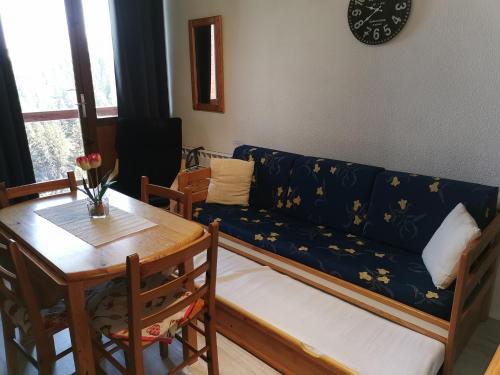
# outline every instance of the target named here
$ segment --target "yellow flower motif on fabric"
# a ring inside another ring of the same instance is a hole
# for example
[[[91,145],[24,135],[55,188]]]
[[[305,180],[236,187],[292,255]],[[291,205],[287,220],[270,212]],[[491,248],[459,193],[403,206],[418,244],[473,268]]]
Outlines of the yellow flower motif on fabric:
[[[271,242],[273,242],[277,240],[277,238],[273,237],[267,237],[267,240]]]
[[[253,155],[251,154],[249,154],[248,161],[254,161]]]
[[[430,291],[429,290],[426,294],[426,298],[431,299],[439,299],[439,295],[437,293]]]
[[[256,234],[254,237],[254,239],[258,241],[261,241],[265,238],[260,234]]]
[[[313,170],[316,174],[317,173],[319,172],[321,168],[320,168],[319,164],[316,163]]]
[[[283,186],[282,188],[281,186],[277,188],[277,195],[280,196],[282,195],[284,191]]]
[[[372,280],[372,276],[367,273],[369,272],[359,272],[359,278],[362,280],[370,281]]]
[[[270,235],[271,236],[275,237],[279,237],[279,234],[275,232],[271,232]]]
[[[258,219],[253,219],[252,222],[255,223],[260,223],[260,220]]]
[[[384,283],[384,284],[388,284],[390,281],[390,279],[386,276],[380,276],[376,278],[378,279],[377,280]]]
[[[396,187],[400,185],[400,181],[398,177],[395,176],[395,178],[394,176],[390,184],[394,187]]]
[[[244,221],[248,222],[249,221],[248,218],[244,217],[240,217],[240,221]]]
[[[288,201],[287,199],[286,208],[291,208],[292,207],[292,203],[289,199]]]
[[[245,212],[248,211],[248,208],[241,208],[240,210]]]
[[[308,247],[304,246],[300,246],[298,249],[300,251],[308,251]]]
[[[323,233],[322,235],[325,237],[332,237],[333,234],[328,232],[329,233]]]
[[[392,215],[388,213],[384,213],[384,222],[385,220],[388,224],[391,221],[392,217]]]
[[[256,148],[253,148],[249,149],[249,151],[250,153],[258,149]]]
[[[201,211],[204,209],[200,207],[198,207],[193,210],[197,211]]]
[[[386,270],[382,268],[378,268],[377,271],[380,275],[385,275],[389,274],[389,271]]]
[[[337,167],[331,167],[330,169],[330,173],[333,174],[335,174],[336,170],[337,172]]]
[[[436,181],[440,181],[442,179],[439,177],[434,177],[435,182]]]
[[[265,209],[260,209],[259,212],[261,213],[265,213],[268,211]]]
[[[354,238],[357,236],[352,234],[347,234],[346,237],[350,238]]]
[[[327,248],[334,250],[335,250],[337,251],[341,249],[336,245],[331,245]]]
[[[273,151],[272,153],[273,155],[277,155],[279,153],[277,151]]]
[[[290,195],[292,192],[292,188],[290,187],[289,186],[287,194]]]
[[[356,244],[362,246],[366,244],[362,241],[358,240],[357,242],[356,240]]]
[[[355,200],[353,204],[353,208],[355,212],[359,210],[360,209],[362,205],[360,201],[359,200]]]
[[[267,214],[264,216],[267,218],[271,218],[271,215]]]
[[[357,251],[353,250],[355,249],[349,248],[348,249],[344,249],[344,251],[348,253],[353,254]]]
[[[431,192],[435,193],[439,191],[439,183],[441,182],[438,181],[434,182],[435,183],[429,185],[429,188],[430,192]]]
[[[360,225],[362,222],[363,221],[361,217],[357,215],[355,215],[354,220],[354,224],[356,225]]]
[[[262,157],[260,160],[261,164],[265,164],[266,159],[264,158],[266,157]]]
[[[374,252],[376,253],[373,254],[377,257],[381,258],[385,257],[385,253]]]
[[[317,228],[321,229],[325,229],[325,226],[322,225],[318,225]]]
[[[302,197],[298,196],[292,200],[294,204],[298,206],[299,205],[301,204],[301,198]]]
[[[280,227],[283,226],[284,223],[280,222],[276,222],[275,225],[276,226]]]
[[[195,211],[197,212],[194,212],[192,216],[195,218],[198,218],[199,216],[200,211]]]
[[[402,198],[399,202],[398,200],[398,203],[402,210],[406,209],[408,201],[403,199]]]
[[[316,195],[323,196],[324,192],[323,194],[323,187],[318,187],[316,190]]]
[[[277,208],[282,208],[283,207],[283,203],[282,200],[278,200],[277,204]]]

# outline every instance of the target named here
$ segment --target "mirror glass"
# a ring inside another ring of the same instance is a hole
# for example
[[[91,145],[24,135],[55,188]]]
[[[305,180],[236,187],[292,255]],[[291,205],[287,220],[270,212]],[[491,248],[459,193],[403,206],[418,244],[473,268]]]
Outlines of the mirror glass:
[[[190,32],[191,71],[193,98],[193,109],[198,110],[224,112],[223,85],[222,49],[221,34],[221,16],[189,20]]]

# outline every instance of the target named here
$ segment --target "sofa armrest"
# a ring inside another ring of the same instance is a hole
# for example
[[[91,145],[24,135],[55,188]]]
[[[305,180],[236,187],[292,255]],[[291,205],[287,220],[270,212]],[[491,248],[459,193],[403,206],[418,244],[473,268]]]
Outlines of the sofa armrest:
[[[210,168],[199,168],[201,169],[189,170],[185,170],[180,172],[178,176],[178,190],[183,192],[187,188],[191,189],[192,203],[198,202],[205,201],[208,193],[208,186],[210,181],[211,173]]]

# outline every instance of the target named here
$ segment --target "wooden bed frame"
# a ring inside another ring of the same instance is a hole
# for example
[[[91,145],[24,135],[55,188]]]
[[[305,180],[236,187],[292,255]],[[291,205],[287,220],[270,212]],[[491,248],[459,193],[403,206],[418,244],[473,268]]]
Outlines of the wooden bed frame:
[[[487,319],[491,303],[500,249],[500,215],[498,211],[496,217],[483,232],[481,237],[472,244],[461,256],[455,290],[450,320],[444,320],[346,281],[262,249],[225,234],[221,232],[220,245],[225,248],[321,290],[396,323],[444,343],[446,348],[444,364],[441,372],[446,375],[451,374],[454,362],[480,322]],[[311,361],[314,356],[307,352],[290,337],[281,336],[276,340],[269,339],[277,333],[254,317],[247,316],[235,306],[223,301],[218,301],[218,324],[220,331],[234,341],[277,369],[287,372],[281,356],[290,350],[294,353],[291,357],[303,359],[304,366],[313,366],[312,362],[318,362],[318,366],[324,365],[320,358]],[[206,199],[210,175],[209,167],[197,170],[181,172],[178,177],[179,190],[192,195],[192,202],[200,202]],[[240,336],[235,332],[254,331],[259,329],[264,334],[260,339],[249,334]],[[346,369],[336,368],[341,373]]]

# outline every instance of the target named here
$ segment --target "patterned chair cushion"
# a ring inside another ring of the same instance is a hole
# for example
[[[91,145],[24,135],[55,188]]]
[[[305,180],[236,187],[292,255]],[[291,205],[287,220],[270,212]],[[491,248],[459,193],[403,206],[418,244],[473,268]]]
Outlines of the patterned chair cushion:
[[[366,237],[420,254],[434,233],[445,218],[458,203],[463,203],[480,228],[484,229],[496,214],[498,188],[464,182],[392,171],[385,171],[377,176],[372,196],[366,224],[363,232]]]
[[[213,204],[197,204],[194,208],[194,219],[206,225],[213,221],[219,221],[221,231],[258,247],[288,258],[396,300],[443,319],[449,319],[454,292],[453,287],[443,290],[437,290],[419,255],[365,239],[354,234],[337,231],[322,225],[317,225],[285,215],[281,212],[249,207],[226,206]]]
[[[102,334],[110,338],[128,340],[128,313],[127,280],[123,278],[117,278],[96,288],[94,292],[87,297],[87,308],[90,318],[90,323],[96,335]],[[181,311],[157,323],[142,329],[142,339],[143,343],[160,341],[170,343],[177,330],[190,314],[194,314],[204,306],[201,300],[188,306]],[[151,315],[191,295],[185,289],[179,289],[173,294],[159,298],[143,306],[141,312],[142,316]],[[160,273],[146,279],[142,286],[145,289],[151,289],[159,286],[170,280]]]
[[[313,157],[299,157],[292,168],[289,186],[286,199],[278,200],[278,207],[283,208],[287,214],[318,224],[324,225],[358,234],[362,233],[363,224],[367,214],[371,194],[376,175],[381,172],[382,168],[334,160],[320,159]]]
[[[44,325],[44,327],[47,331],[55,333],[68,327],[68,319],[66,305],[62,299],[56,304],[49,308],[41,310],[41,314]],[[27,309],[23,306],[10,299],[5,299],[2,304],[3,312],[10,318],[14,325],[21,328],[26,335],[30,336],[32,333],[32,324]]]
[[[275,207],[287,189],[290,171],[295,160],[300,155],[279,151],[263,148],[259,148],[247,145],[243,145],[236,148],[233,154],[233,158],[242,160],[255,161],[255,165],[250,194],[249,205],[262,208],[268,208]]]

